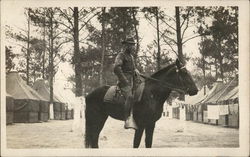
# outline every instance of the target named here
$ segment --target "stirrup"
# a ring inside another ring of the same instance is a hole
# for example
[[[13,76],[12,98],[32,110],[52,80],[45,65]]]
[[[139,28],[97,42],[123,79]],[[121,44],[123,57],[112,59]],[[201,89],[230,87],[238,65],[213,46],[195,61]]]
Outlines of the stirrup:
[[[133,118],[133,116],[130,116],[126,119],[124,127],[126,129],[133,129],[137,130],[138,128],[136,123]]]

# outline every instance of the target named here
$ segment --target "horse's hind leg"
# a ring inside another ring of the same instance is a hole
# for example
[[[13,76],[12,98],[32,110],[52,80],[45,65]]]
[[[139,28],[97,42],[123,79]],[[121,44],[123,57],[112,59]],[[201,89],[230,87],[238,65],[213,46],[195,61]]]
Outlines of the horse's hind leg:
[[[144,128],[140,127],[135,131],[133,146],[133,148],[138,148],[140,144],[142,135],[144,130]]]
[[[151,124],[146,126],[145,133],[146,135],[145,140],[145,144],[146,148],[151,148],[152,146],[153,134],[155,126],[155,123],[153,123]]]
[[[108,116],[106,115],[104,116],[99,117],[96,119],[96,123],[95,124],[91,126],[91,131],[92,137],[91,135],[92,140],[91,138],[92,144],[92,148],[99,148],[98,142],[99,138],[99,135],[101,131],[102,130],[104,125],[106,121]]]

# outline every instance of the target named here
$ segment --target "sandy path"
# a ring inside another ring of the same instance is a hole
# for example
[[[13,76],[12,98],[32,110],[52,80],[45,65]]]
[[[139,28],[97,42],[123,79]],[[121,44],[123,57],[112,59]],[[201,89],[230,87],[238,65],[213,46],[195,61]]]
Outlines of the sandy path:
[[[163,116],[156,124],[153,142],[153,146],[151,146],[155,148],[174,147],[239,147],[239,129],[228,128],[192,122],[193,121],[182,121],[175,119],[170,119]],[[134,130],[123,130],[123,122],[114,120],[113,119],[109,119],[106,124],[105,128],[103,129],[102,136],[105,136],[106,141],[100,140],[100,148],[132,148]],[[140,147],[145,149],[144,135],[143,135]]]
[[[189,121],[182,121],[174,119],[169,119],[163,116],[157,123],[156,125],[153,143],[153,147],[157,148],[176,147],[239,147],[239,129],[226,128],[218,126],[196,123]],[[83,138],[80,132],[71,132],[73,120],[61,121],[57,121],[53,120],[45,123],[41,123],[25,124],[21,123],[7,126],[7,146],[10,148],[84,148],[84,143]],[[101,133],[99,144],[100,148],[132,148],[134,130],[127,130],[123,129],[124,122],[109,118],[106,123]],[[140,147],[144,149],[144,135]]]
[[[13,125],[7,126],[7,146],[11,148],[83,148],[84,144],[83,139],[80,134],[81,133],[71,132],[71,129],[73,121],[74,120],[61,121],[57,120],[53,120],[48,122],[42,123],[17,123]]]

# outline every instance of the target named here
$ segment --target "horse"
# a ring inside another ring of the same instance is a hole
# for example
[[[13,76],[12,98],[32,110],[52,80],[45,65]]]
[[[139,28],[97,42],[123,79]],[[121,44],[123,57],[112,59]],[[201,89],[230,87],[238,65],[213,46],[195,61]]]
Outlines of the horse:
[[[177,58],[175,63],[169,65],[156,72],[152,75],[144,79],[145,86],[140,100],[136,101],[133,106],[133,116],[138,128],[135,132],[133,142],[133,148],[137,148],[139,147],[144,130],[145,130],[145,144],[146,148],[151,148],[152,146],[153,135],[156,121],[160,119],[163,111],[163,105],[166,100],[170,95],[171,91],[176,91],[184,93],[182,94],[196,95],[198,91],[197,87],[192,78],[190,72],[186,68]],[[86,96],[86,103],[85,116],[86,120],[85,125],[85,148],[98,148],[98,141],[99,135],[108,117],[109,116],[118,120],[124,120],[124,107],[115,104],[103,102],[106,92],[111,87],[106,85],[101,87],[97,88]]]

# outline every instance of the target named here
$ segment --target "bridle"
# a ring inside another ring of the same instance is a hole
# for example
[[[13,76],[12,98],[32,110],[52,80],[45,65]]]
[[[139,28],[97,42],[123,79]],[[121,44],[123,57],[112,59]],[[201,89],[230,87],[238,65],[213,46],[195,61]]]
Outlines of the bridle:
[[[176,66],[176,71],[178,80],[181,84],[182,88],[181,89],[186,93],[189,89],[187,86],[186,88],[183,82],[183,78],[180,76],[179,71],[183,70],[181,69],[186,69],[186,67],[184,66],[180,67],[179,70]]]
[[[181,93],[185,93],[187,92],[189,88],[184,86],[184,84],[182,80],[181,79],[183,78],[179,75],[179,71],[186,68],[185,66],[184,66],[180,68],[179,68],[176,66],[175,66],[171,69],[170,69],[166,75],[167,75],[171,72],[173,71],[171,70],[176,70],[177,75],[179,82],[181,82],[181,86],[183,87],[178,87],[172,84],[165,82],[162,81],[158,79],[151,77],[146,76],[141,74],[139,75],[142,76],[144,78],[151,80],[152,80],[159,83],[163,86],[169,89],[171,89]]]

